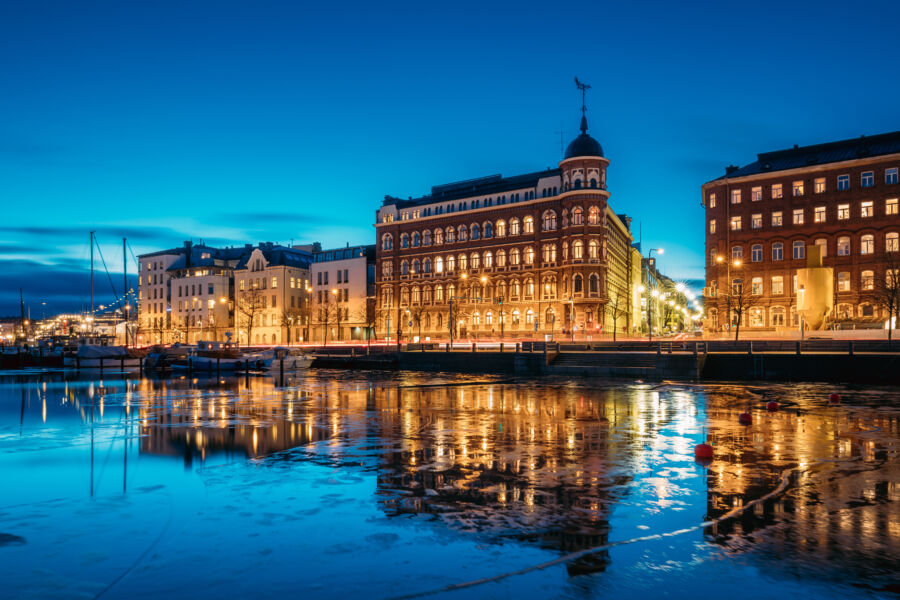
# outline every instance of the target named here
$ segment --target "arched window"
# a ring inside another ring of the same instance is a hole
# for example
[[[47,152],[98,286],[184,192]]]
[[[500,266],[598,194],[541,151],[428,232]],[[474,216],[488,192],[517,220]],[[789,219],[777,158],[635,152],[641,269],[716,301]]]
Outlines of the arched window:
[[[439,245],[443,243],[443,230],[439,228],[438,228],[434,230],[434,243],[435,245]]]
[[[428,304],[432,304],[432,290],[430,286],[423,286],[423,303]]]
[[[777,242],[772,244],[772,261],[779,261],[783,260],[784,252],[784,248],[783,243]]]
[[[557,217],[555,211],[551,210],[548,210],[543,213],[542,222],[542,226],[544,231],[556,230],[557,226]]]
[[[524,217],[523,224],[524,222],[524,233],[534,233],[534,221],[533,217],[529,215],[529,216]]]
[[[513,279],[510,285],[510,296],[511,300],[516,301],[520,298],[521,294],[521,282],[517,279]]]
[[[481,267],[480,262],[480,256],[477,252],[470,254],[470,268],[477,269]]]
[[[885,237],[885,252],[896,252],[900,251],[900,239],[897,232],[888,232]]]
[[[392,289],[388,286],[382,287],[382,308],[390,308],[392,305]]]
[[[428,246],[432,245],[432,234],[430,230],[425,230],[423,233],[423,245]]]
[[[509,223],[510,235],[521,235],[521,227],[520,222],[518,218],[512,218]]]
[[[472,322],[473,326],[478,326],[480,325],[481,317],[479,312],[475,311],[472,316]]]
[[[849,256],[851,252],[851,245],[849,236],[842,236],[838,238],[837,245],[837,256]]]
[[[409,238],[408,234],[404,233],[402,234],[401,235],[401,248],[408,248],[409,246]]]
[[[506,282],[501,280],[497,285],[497,296],[504,300],[507,296],[507,286]]]
[[[542,256],[543,262],[548,263],[552,263],[556,262],[557,256],[557,248],[555,244],[544,244],[542,247]]]
[[[434,295],[435,303],[442,303],[444,300],[444,289],[442,285],[439,284],[434,287]]]
[[[526,311],[525,316],[525,321],[526,325],[529,325],[534,323],[534,311],[530,308]]]
[[[530,277],[527,277],[524,282],[523,295],[526,300],[530,300],[534,298],[534,279]]]
[[[419,286],[414,286],[412,289],[412,293],[411,302],[413,305],[417,305],[421,303],[421,294]]]
[[[541,282],[541,296],[543,300],[548,300],[555,299],[557,295],[557,282],[556,277],[551,275],[552,276],[545,276]]]
[[[393,265],[392,261],[384,261],[382,264],[382,273],[384,279],[390,279],[392,275]]]
[[[420,235],[418,232],[414,232],[412,236],[412,246],[415,247],[419,247],[420,245]]]
[[[534,263],[534,249],[530,246],[526,246],[524,250],[524,260],[525,264],[530,265]]]
[[[599,294],[599,278],[596,273],[592,273],[589,277],[589,293],[593,298]]]
[[[423,265],[424,273],[428,274],[432,272],[432,262],[430,258],[425,258],[423,261]]]
[[[476,240],[480,239],[480,226],[476,223],[472,223],[470,229],[470,239]]]
[[[582,181],[580,178],[576,178],[574,181],[573,187],[576,189],[580,189],[582,186]]]
[[[409,306],[409,298],[410,292],[409,288],[403,287],[405,288],[401,288],[400,295],[400,306]]]
[[[484,253],[484,267],[487,268],[491,268],[494,266],[493,261],[493,256],[492,252],[488,251]]]
[[[393,238],[391,234],[384,234],[382,238],[382,250],[391,250],[393,247]]]
[[[866,255],[867,254],[874,254],[874,235],[866,234],[861,237],[860,244],[860,254]]]
[[[755,244],[751,246],[751,262],[761,262],[763,254],[763,248],[761,244]]]
[[[600,212],[598,206],[591,206],[588,211],[588,223],[591,225],[596,225],[600,223]]]
[[[485,326],[489,326],[493,325],[493,314],[491,310],[487,310],[485,314]]]
[[[514,248],[510,250],[510,264],[517,267],[521,262],[521,254],[519,248]]]
[[[435,258],[434,267],[435,273],[439,274],[443,273],[444,263],[443,258],[439,256]]]
[[[466,270],[468,267],[468,262],[467,255],[461,253],[458,257],[458,265],[460,270]]]
[[[447,293],[446,295],[447,299],[451,299],[455,298],[455,285],[451,283],[447,287]]]
[[[599,259],[599,250],[600,246],[598,240],[590,240],[588,244],[588,257],[591,259]]]
[[[571,225],[583,225],[583,208],[577,206],[572,209],[571,218]]]
[[[572,258],[575,260],[579,260],[583,259],[584,255],[584,246],[583,241],[579,240],[575,240],[572,245]]]
[[[764,309],[759,307],[754,307],[750,309],[749,320],[749,326],[754,327],[761,327],[765,326]]]
[[[496,233],[497,237],[503,237],[507,235],[507,226],[505,221],[501,220],[496,223]]]
[[[453,255],[449,255],[446,259],[446,264],[445,264],[447,273],[448,272],[453,272],[455,269],[455,258]]]
[[[516,326],[520,325],[520,310],[516,309],[512,311],[512,321],[511,321],[514,326]]]
[[[785,308],[780,306],[776,306],[770,308],[770,325],[776,327],[785,325]]]
[[[409,273],[409,263],[407,260],[403,260],[402,262],[401,260],[401,267],[400,271],[401,275],[408,275]]]
[[[414,259],[412,262],[412,273],[415,275],[421,273],[421,265],[419,259]]]
[[[578,294],[583,293],[583,280],[582,275],[576,274],[573,278],[573,293]]]
[[[443,315],[439,312],[436,318],[436,325],[437,329],[441,329],[443,325]]]
[[[493,237],[493,226],[491,222],[485,222],[483,225],[484,239],[488,239]]]
[[[455,242],[456,237],[455,233],[455,229],[452,227],[447,227],[445,231],[445,240],[447,243],[451,243]]]
[[[595,178],[591,178],[589,183],[589,187],[592,188],[596,188],[597,186],[597,181]]]
[[[468,233],[467,229],[465,225],[460,225],[457,230],[457,237],[458,241],[463,242],[468,239]]]
[[[502,250],[498,250],[496,258],[498,267],[506,267],[506,251]]]

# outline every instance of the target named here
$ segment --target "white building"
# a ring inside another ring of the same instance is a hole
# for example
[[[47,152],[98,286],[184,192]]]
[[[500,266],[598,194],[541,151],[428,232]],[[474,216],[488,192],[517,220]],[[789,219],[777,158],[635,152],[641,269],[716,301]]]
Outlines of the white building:
[[[374,313],[375,245],[368,245],[348,247],[319,251],[314,254],[310,271],[313,300],[313,342],[322,343],[344,340],[364,340],[374,335]]]

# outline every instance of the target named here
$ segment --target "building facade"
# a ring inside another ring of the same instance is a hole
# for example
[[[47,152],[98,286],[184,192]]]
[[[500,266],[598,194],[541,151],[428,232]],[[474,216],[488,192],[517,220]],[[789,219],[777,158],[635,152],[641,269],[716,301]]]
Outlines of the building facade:
[[[314,333],[311,341],[326,343],[332,341],[370,340],[374,335],[375,312],[374,307],[375,260],[376,254],[375,245],[348,247],[322,250],[314,254],[310,272],[313,301],[313,323]]]
[[[634,255],[628,219],[610,209],[605,173],[609,163],[599,143],[587,134],[587,120],[583,115],[580,135],[569,145],[558,168],[511,177],[493,176],[433,187],[430,195],[408,200],[387,196],[376,214],[377,248],[377,327],[380,335],[431,338],[492,336],[523,337],[566,332],[584,337],[612,327],[607,307],[618,298],[625,314],[618,318],[619,331],[628,331],[633,322]]]
[[[900,229],[898,170],[900,166],[900,132],[758,154],[758,160],[743,167],[728,167],[726,175],[701,186],[706,215],[706,331],[719,331],[736,325],[736,315],[742,312],[741,327],[778,333],[797,328],[797,270],[806,267],[807,246],[818,245],[822,250],[824,266],[833,268],[834,305],[825,327],[845,328],[882,327],[887,314],[879,304],[879,288],[897,267]],[[743,310],[735,311],[735,298],[748,297]]]

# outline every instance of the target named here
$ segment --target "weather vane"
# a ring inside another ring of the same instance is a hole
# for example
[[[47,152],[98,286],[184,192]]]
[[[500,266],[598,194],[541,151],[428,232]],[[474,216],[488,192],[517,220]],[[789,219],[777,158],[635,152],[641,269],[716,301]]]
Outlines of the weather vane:
[[[584,115],[586,112],[586,100],[585,102],[586,91],[592,87],[587,84],[580,82],[576,75],[575,80],[576,87],[582,91],[582,111]]]

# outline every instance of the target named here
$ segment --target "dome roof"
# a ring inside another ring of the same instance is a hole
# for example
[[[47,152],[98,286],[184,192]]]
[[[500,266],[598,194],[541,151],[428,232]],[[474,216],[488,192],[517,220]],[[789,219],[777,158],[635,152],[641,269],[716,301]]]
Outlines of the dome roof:
[[[599,142],[587,134],[587,121],[584,115],[581,121],[581,134],[572,141],[566,149],[564,156],[564,160],[576,157],[587,156],[594,156],[603,157],[603,149]]]

